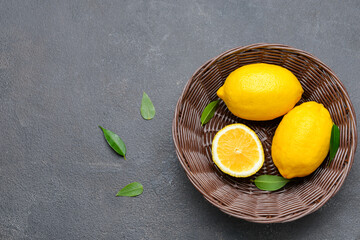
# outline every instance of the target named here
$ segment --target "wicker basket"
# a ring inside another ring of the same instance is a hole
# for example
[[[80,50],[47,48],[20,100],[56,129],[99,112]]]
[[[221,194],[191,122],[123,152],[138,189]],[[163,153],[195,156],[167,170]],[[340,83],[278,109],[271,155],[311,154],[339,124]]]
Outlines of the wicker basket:
[[[180,162],[192,183],[204,196],[211,203],[227,214],[253,222],[264,223],[289,222],[302,217],[317,210],[339,190],[349,172],[352,165],[357,144],[356,120],[352,104],[343,85],[331,70],[317,58],[306,52],[288,46],[276,44],[255,44],[231,49],[210,60],[200,67],[190,79],[177,103],[172,131],[177,154]],[[340,146],[335,158],[330,165],[328,157],[314,173],[307,177],[288,183],[283,189],[273,192],[258,190],[252,181],[256,176],[264,174],[280,175],[272,161],[270,149],[273,135],[279,123],[281,118],[269,121],[250,121],[238,118],[231,114],[225,104],[221,102],[214,116],[209,123],[202,127],[200,121],[201,114],[206,105],[217,98],[216,92],[231,72],[244,65],[258,62],[280,65],[294,73],[301,83],[304,93],[299,103],[313,100],[323,104],[329,111],[333,120],[340,127]],[[254,176],[247,178],[235,178],[221,172],[212,161],[211,150],[212,139],[217,132],[225,126],[233,123],[244,123],[255,131],[262,142],[265,154],[265,162],[261,170]]]

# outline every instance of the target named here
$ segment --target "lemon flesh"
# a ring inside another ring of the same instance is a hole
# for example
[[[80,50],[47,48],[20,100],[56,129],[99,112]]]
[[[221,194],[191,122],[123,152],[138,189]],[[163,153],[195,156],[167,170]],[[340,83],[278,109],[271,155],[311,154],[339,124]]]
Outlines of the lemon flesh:
[[[273,161],[282,176],[286,178],[303,177],[308,175],[315,171],[321,164],[327,155],[329,151],[330,144],[331,130],[333,123],[330,115],[327,109],[321,104],[311,101],[302,104],[296,107],[284,116],[277,129],[274,136],[271,149]]]
[[[217,94],[225,103],[230,111],[236,116],[249,120],[271,120],[285,114],[293,108],[300,99],[303,92],[301,85],[295,75],[285,68],[273,64],[257,63],[243,66],[235,70],[227,77],[223,86],[218,89]]]
[[[220,130],[214,137],[212,147],[212,154],[214,163],[218,166],[221,171],[235,177],[247,177],[256,173],[262,166],[264,162],[264,154],[261,142],[254,131],[245,125],[243,124],[231,124]]]

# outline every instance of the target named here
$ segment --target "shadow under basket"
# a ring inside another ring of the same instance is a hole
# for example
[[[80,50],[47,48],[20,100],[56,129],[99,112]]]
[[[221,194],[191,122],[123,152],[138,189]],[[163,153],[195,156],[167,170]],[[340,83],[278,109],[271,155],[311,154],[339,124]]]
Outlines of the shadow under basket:
[[[197,70],[187,83],[177,103],[172,128],[173,138],[178,158],[192,184],[199,190],[208,201],[227,214],[253,222],[266,223],[286,222],[298,219],[317,210],[339,190],[349,172],[353,162],[357,143],[356,121],[353,106],[343,85],[328,66],[307,52],[283,45],[275,44],[255,44],[247,46],[235,48],[225,52],[207,62]],[[281,118],[269,121],[252,121],[241,119],[233,115],[222,101],[217,109],[213,118],[205,126],[201,126],[200,117],[203,110],[207,104],[218,98],[216,92],[223,84],[228,75],[237,68],[251,63],[265,63],[274,64],[287,68],[298,78],[304,90],[302,97],[298,104],[309,101],[315,101],[323,104],[329,111],[333,121],[340,129],[340,146],[335,157],[329,166],[329,156],[316,171],[307,177],[295,179],[279,190],[272,192],[259,190],[252,181],[258,176],[264,174],[279,175],[278,169],[274,166],[271,155],[271,145],[273,136]],[[213,138],[217,132],[225,126],[234,123],[243,123],[255,131],[263,145],[265,156],[265,162],[262,168],[253,176],[246,178],[234,178],[220,171],[212,161],[211,148]]]

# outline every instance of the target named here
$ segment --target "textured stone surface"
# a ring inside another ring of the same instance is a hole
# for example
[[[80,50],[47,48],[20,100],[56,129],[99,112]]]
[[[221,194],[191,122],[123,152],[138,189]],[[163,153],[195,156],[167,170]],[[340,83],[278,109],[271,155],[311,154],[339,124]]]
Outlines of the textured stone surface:
[[[172,141],[171,124],[176,102],[187,80],[197,68],[209,59],[230,48],[257,42],[282,43],[311,52],[332,68],[345,85],[354,104],[356,112],[360,112],[360,86],[359,82],[360,56],[360,1],[215,1],[167,1],[155,0],[129,1],[0,1],[0,124],[1,130],[0,151],[0,239],[286,239],[360,239],[360,173],[359,150],[356,155],[353,167],[341,190],[317,212],[291,223],[266,225],[251,223],[225,215],[206,201],[198,191],[191,185],[177,159]],[[114,153],[107,145],[98,126],[99,124],[118,133],[128,145],[127,162]],[[146,189],[141,196],[134,198],[119,198],[113,197],[119,189],[132,181],[141,181]],[[153,120],[145,121],[140,117],[139,109],[143,90],[147,92],[154,102],[157,112]]]

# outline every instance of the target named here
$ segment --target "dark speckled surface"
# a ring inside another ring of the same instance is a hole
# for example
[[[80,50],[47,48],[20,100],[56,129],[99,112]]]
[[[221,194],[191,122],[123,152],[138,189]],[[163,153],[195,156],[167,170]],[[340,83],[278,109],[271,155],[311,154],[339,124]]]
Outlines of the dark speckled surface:
[[[360,99],[359,70],[360,66],[360,1],[214,1],[167,1],[163,0],[129,1],[0,1],[0,125],[1,129],[0,152],[0,239],[241,239],[360,239],[360,164],[358,150],[352,169],[341,190],[317,212],[291,223],[266,225],[251,223],[228,216],[209,204],[190,183],[177,159],[172,141],[171,126],[175,105],[187,80],[197,68],[209,59],[230,48],[260,42],[287,44],[312,53],[333,69],[346,87],[358,114]],[[115,154],[106,144],[98,124],[119,134],[127,144],[128,151],[127,162]],[[154,102],[157,112],[153,120],[144,122],[139,113],[142,91],[147,92]],[[136,198],[114,198],[119,188],[133,181],[141,181],[145,189],[143,194]]]

